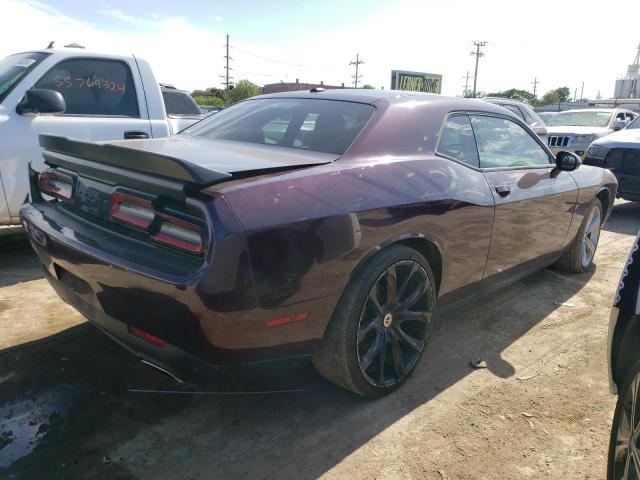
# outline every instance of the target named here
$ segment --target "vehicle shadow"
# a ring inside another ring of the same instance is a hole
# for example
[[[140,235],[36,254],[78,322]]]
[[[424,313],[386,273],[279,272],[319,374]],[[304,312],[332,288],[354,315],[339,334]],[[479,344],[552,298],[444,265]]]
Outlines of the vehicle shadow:
[[[325,381],[309,367],[286,379],[292,387],[305,388],[301,393],[241,395],[131,393],[130,389],[167,390],[194,390],[187,386],[179,387],[171,380],[143,366],[97,330],[83,326],[64,332],[62,337],[48,338],[0,352],[0,385],[0,418],[14,430],[10,436],[0,430],[0,472],[23,478],[187,478],[211,478],[212,472],[219,478],[317,478],[416,408],[425,407],[440,393],[474,372],[468,361],[482,357],[493,374],[504,379],[513,377],[516,369],[503,358],[504,351],[582,288],[595,272],[570,276],[546,269],[473,304],[453,310],[436,319],[429,346],[414,375],[399,391],[377,401],[364,400]],[[32,427],[20,429],[21,412],[42,398],[38,412],[52,412],[48,418],[31,419]],[[8,463],[7,447],[26,444],[31,450],[18,451],[11,467]],[[16,432],[29,438],[32,444],[15,438]],[[43,434],[32,426],[47,424]],[[3,448],[2,434],[10,443]]]
[[[0,231],[0,287],[8,286],[18,283],[37,279],[43,277],[42,270],[36,255],[31,246],[25,233],[20,230],[11,229],[6,232]]]
[[[616,202],[611,216],[604,229],[608,231],[629,235],[636,235],[640,229],[640,202]]]

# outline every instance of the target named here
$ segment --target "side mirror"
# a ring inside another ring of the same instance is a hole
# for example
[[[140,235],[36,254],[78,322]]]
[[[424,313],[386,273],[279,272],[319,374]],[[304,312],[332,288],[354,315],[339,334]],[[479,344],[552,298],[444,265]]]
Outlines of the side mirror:
[[[560,151],[556,156],[556,167],[558,170],[565,171],[569,172],[574,171],[579,168],[582,164],[582,159],[577,155],[571,152],[565,151]]]
[[[16,108],[17,113],[23,115],[55,114],[64,112],[66,108],[65,100],[61,94],[55,90],[41,89],[29,89]]]
[[[614,131],[618,131],[624,129],[628,124],[628,122],[623,120],[619,120],[614,123],[614,127],[613,129]]]

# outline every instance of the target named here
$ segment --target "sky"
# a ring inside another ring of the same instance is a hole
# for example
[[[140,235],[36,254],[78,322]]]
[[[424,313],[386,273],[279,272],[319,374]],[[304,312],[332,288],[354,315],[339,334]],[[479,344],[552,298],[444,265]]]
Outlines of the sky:
[[[277,0],[207,1],[185,0],[106,0],[81,1],[63,0],[0,0],[0,58],[21,51],[45,48],[53,39],[59,47],[76,41],[92,51],[133,54],[150,62],[158,80],[188,90],[221,87],[225,50],[225,35],[230,35],[232,76],[237,80],[248,79],[258,84],[294,81],[350,85],[355,68],[349,65],[359,53],[361,83],[389,89],[391,70],[398,69],[443,74],[443,95],[462,95],[467,71],[473,76],[475,58],[470,55],[474,40],[487,41],[479,66],[477,89],[488,93],[513,88],[532,91],[534,78],[538,78],[538,95],[563,85],[580,92],[584,81],[584,97],[612,97],[616,78],[623,76],[640,43],[640,28],[623,19],[640,19],[640,0],[620,0],[608,4],[598,0],[537,0],[533,2],[493,0],[399,0],[393,1]]]

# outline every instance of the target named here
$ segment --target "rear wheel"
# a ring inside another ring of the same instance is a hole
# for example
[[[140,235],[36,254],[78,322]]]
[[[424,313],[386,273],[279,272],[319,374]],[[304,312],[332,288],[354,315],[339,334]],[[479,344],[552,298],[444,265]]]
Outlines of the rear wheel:
[[[602,224],[604,217],[602,204],[600,200],[596,198],[593,201],[577,235],[561,259],[556,263],[556,267],[561,270],[572,273],[581,273],[586,271],[592,267],[600,236]]]
[[[343,293],[330,322],[322,342],[312,360],[316,369],[329,380],[349,390],[367,397],[381,396],[398,388],[413,371],[424,350],[430,329],[435,303],[435,285],[433,275],[428,263],[417,251],[404,246],[394,245],[383,250],[370,260],[356,273]]]

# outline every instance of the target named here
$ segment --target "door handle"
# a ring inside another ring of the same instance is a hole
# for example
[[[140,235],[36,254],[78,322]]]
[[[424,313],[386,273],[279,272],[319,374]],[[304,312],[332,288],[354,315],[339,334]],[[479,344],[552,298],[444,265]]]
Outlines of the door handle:
[[[509,186],[505,185],[499,185],[495,187],[495,191],[503,198],[508,196],[511,192],[511,190]]]
[[[124,139],[148,139],[149,137],[148,133],[147,133],[143,131],[126,131],[128,132],[124,132]]]

